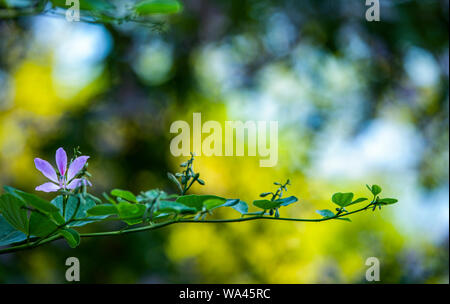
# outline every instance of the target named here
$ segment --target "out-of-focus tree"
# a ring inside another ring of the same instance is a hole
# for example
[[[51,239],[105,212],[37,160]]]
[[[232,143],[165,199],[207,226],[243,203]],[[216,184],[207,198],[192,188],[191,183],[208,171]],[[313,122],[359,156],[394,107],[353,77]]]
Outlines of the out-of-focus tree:
[[[259,168],[256,157],[199,157],[197,168],[208,181],[204,188],[194,187],[191,191],[251,200],[275,181],[290,176],[293,181],[292,194],[318,208],[325,207],[330,193],[374,179],[390,185],[386,191],[401,197],[397,210],[374,216],[362,216],[349,225],[338,223],[309,226],[303,224],[255,223],[229,224],[219,227],[175,227],[152,233],[85,241],[73,252],[62,243],[0,258],[0,282],[63,282],[65,256],[77,256],[83,263],[83,282],[253,282],[267,283],[328,282],[363,282],[365,257],[378,256],[382,262],[382,282],[448,282],[448,218],[443,215],[448,208],[448,0],[381,1],[381,22],[366,22],[364,1],[228,0],[183,0],[174,15],[145,15],[136,10],[139,1],[81,1],[81,22],[66,22],[63,1],[20,1],[2,0],[0,4],[0,182],[32,191],[41,177],[31,169],[36,155],[51,155],[57,146],[80,147],[86,154],[93,155],[90,169],[97,182],[93,191],[99,193],[118,186],[137,192],[150,187],[171,190],[165,176],[180,160],[170,156],[170,124],[179,118],[191,122],[193,112],[202,112],[202,120],[278,120],[280,125],[279,164],[274,168]],[[306,205],[288,210],[290,216],[313,214],[315,208]]]

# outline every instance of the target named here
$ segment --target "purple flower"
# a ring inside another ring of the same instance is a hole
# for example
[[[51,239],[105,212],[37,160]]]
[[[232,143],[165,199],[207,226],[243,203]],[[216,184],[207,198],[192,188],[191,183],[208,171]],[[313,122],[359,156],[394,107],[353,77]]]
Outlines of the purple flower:
[[[81,156],[72,161],[68,169],[67,168],[67,154],[63,148],[59,148],[55,155],[58,172],[58,174],[49,162],[39,158],[35,158],[34,160],[36,168],[46,177],[53,182],[48,182],[36,187],[34,190],[48,192],[54,192],[61,189],[65,190],[69,189],[69,191],[89,182],[84,179],[74,177],[81,171],[88,160],[89,156]]]

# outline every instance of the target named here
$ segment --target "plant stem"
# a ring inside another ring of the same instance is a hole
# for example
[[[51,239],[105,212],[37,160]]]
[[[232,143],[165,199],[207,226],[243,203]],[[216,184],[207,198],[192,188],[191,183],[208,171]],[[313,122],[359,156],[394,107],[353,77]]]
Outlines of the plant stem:
[[[208,224],[227,223],[244,222],[256,220],[290,221],[299,222],[322,222],[343,217],[367,210],[375,203],[373,202],[364,207],[350,212],[336,214],[335,216],[331,217],[315,219],[289,218],[281,218],[259,215],[261,216],[244,217],[232,219],[224,219],[200,220],[181,218],[159,223],[133,228],[123,230],[81,234],[79,236],[83,238],[98,237],[119,235],[145,231],[149,231],[165,227],[173,224],[182,223],[210,223]],[[27,243],[3,249],[0,250],[0,254],[10,253],[35,248],[62,238],[60,235],[53,235],[47,237],[41,238],[31,243]],[[71,222],[86,220],[87,219],[73,219],[64,224],[66,225]],[[115,217],[114,220],[118,220]]]

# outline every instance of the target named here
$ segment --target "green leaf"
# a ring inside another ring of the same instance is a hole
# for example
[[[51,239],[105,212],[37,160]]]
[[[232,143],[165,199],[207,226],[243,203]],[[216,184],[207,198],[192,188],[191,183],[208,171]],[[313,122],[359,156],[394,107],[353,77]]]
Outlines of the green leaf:
[[[227,200],[224,198],[212,195],[191,195],[180,196],[176,199],[176,203],[177,202],[193,208],[197,210],[195,211],[202,211],[203,207],[210,208],[209,209],[213,208],[218,205],[220,200],[222,205]],[[204,201],[205,202],[209,200],[211,200],[208,204],[208,206],[204,206]]]
[[[180,203],[172,201],[165,201],[163,200],[158,202],[158,214],[165,213],[187,214],[194,214],[197,212],[195,208],[192,208]]]
[[[286,198],[278,199],[273,201],[269,200],[256,200],[252,203],[257,207],[266,210],[280,207],[281,206],[285,206],[289,205],[298,201],[298,200],[295,196],[291,196]]]
[[[152,189],[145,192],[144,192],[137,196],[137,201],[140,203],[147,201],[151,201],[159,197],[159,199],[166,199],[175,198],[179,196],[177,195],[169,195],[165,192],[161,190],[157,189]]]
[[[255,200],[254,202],[253,200],[253,205],[254,205],[259,208],[266,210],[271,209],[278,207],[279,207],[280,203],[281,202],[266,200]]]
[[[168,172],[167,174],[169,179],[170,180],[177,185],[178,190],[179,188],[180,193],[184,192],[183,191],[182,187],[179,181],[178,180],[172,173]]]
[[[348,206],[362,202],[367,200],[367,198],[359,198],[355,200],[354,201],[347,205]]]
[[[347,218],[340,217],[335,219],[340,220],[351,222],[351,219]]]
[[[173,0],[146,0],[140,2],[136,4],[134,8],[136,13],[141,16],[155,14],[170,14],[177,13],[183,8],[179,1]]]
[[[0,212],[3,216],[6,221],[13,227],[18,230],[24,233],[28,233],[28,224],[27,211],[23,208],[25,207],[25,203],[15,196],[11,194],[7,193],[0,196]]]
[[[378,199],[377,204],[387,205],[394,204],[398,202],[398,200],[393,198],[385,198],[381,199]]]
[[[81,193],[77,195],[82,196],[88,199],[90,199],[96,204],[101,204],[103,203],[101,199],[93,195],[88,193],[84,194],[81,194]]]
[[[75,230],[68,228],[66,228],[59,231],[59,233],[64,237],[71,248],[76,248],[80,243],[80,237],[79,233]]]
[[[4,219],[2,215],[0,215],[0,246],[5,246],[10,244],[19,242],[23,241],[28,237],[24,233],[14,228]]]
[[[332,199],[333,202],[341,207],[344,207],[350,204],[352,201],[354,194],[352,193],[339,193],[341,192],[333,194]]]
[[[137,199],[133,193],[129,191],[125,190],[117,189],[115,189],[111,191],[111,195],[118,197],[119,197],[130,202],[137,203],[138,203]]]
[[[47,213],[57,212],[58,210],[56,207],[49,202],[33,194],[28,193],[8,186],[4,186],[5,190],[9,193],[13,195],[21,200],[28,205],[29,205],[42,212]]]
[[[56,223],[58,225],[62,225],[66,222],[62,215],[58,212],[53,212],[47,215],[54,221],[52,222]]]
[[[230,207],[242,214],[244,214],[248,213],[248,207],[247,203],[238,199],[232,199],[228,200],[223,204],[217,207]]]
[[[203,202],[203,206],[208,210],[212,210],[219,207],[220,206],[224,204],[225,199],[221,198],[210,198],[212,199],[208,199]]]
[[[142,222],[142,218],[145,212],[146,208],[146,206],[141,204],[134,204],[126,202],[120,202],[117,206],[118,211],[120,218],[124,221],[129,225],[133,225]]]
[[[335,216],[335,215],[331,210],[325,209],[323,210],[317,210],[316,212],[325,218],[327,218]]]
[[[373,187],[368,187],[370,191],[371,191],[374,196],[379,195],[377,194],[381,193],[382,190],[380,186],[374,184],[374,185],[371,186]]]
[[[278,205],[283,206],[287,206],[298,201],[297,197],[293,196],[289,196],[291,197],[288,197],[280,199],[275,200],[275,202],[279,202],[280,204]]]
[[[261,192],[260,197],[264,197],[273,193],[269,192],[265,192],[263,193],[262,194]]]
[[[29,231],[30,235],[41,237],[45,237],[52,233],[52,232],[56,232],[56,231],[58,227],[50,218],[43,214],[36,212],[32,212],[30,217],[29,226]]]
[[[117,205],[107,204],[100,204],[102,205],[97,205],[87,210],[87,214],[91,216],[106,216],[118,214],[118,210],[116,206]]]
[[[117,202],[106,193],[104,193],[102,194],[104,198],[112,204],[117,204]]]
[[[97,205],[91,197],[84,197],[81,193],[76,195],[69,195],[66,204],[65,208],[65,212],[64,223],[72,219],[77,219],[86,218],[88,215],[86,211]],[[92,220],[79,221],[71,222],[66,226],[71,227],[82,226],[104,218],[106,217],[104,215],[90,217]],[[64,196],[60,195],[51,201],[52,204],[58,208],[61,215],[63,214],[63,197]],[[76,210],[76,214],[74,214]]]
[[[231,207],[235,210],[239,212],[241,214],[246,214],[248,211],[248,207],[247,203],[243,201],[239,201],[238,203],[232,206]]]

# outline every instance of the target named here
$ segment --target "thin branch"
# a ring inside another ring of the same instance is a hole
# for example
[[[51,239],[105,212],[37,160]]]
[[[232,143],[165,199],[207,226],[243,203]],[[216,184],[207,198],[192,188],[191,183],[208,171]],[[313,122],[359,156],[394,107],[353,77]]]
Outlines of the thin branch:
[[[281,218],[265,216],[255,216],[244,218],[244,217],[233,219],[222,219],[202,220],[198,220],[182,218],[135,228],[113,231],[79,234],[83,238],[98,237],[120,235],[125,234],[154,230],[178,223],[207,223],[211,224],[243,222],[257,220],[287,221],[302,222],[322,222],[336,219],[367,210],[375,203],[372,202],[365,207],[349,212],[341,213],[331,217],[315,219],[287,218]],[[33,242],[7,248],[0,250],[0,254],[6,254],[35,248],[62,238],[60,235],[51,235],[37,240]],[[82,219],[73,219],[65,223],[64,226],[72,222],[88,220],[90,218],[84,218]],[[119,218],[111,218],[111,220],[122,220]]]

